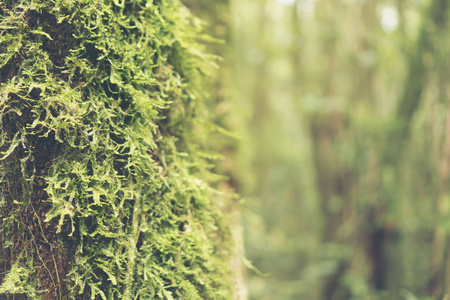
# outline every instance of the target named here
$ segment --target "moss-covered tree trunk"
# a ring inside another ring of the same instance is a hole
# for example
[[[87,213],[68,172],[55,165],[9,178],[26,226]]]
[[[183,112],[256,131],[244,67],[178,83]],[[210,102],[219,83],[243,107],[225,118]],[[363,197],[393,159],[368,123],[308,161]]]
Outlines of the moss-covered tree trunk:
[[[215,177],[210,173],[211,161],[215,155],[207,147],[206,142],[210,129],[207,111],[201,102],[201,75],[209,60],[198,43],[200,24],[178,0],[151,1],[85,0],[50,1],[46,0],[9,1],[0,2],[0,249],[0,299],[48,299],[47,295],[61,299],[228,299],[232,293],[228,260],[229,230],[218,208],[219,198],[209,184]]]

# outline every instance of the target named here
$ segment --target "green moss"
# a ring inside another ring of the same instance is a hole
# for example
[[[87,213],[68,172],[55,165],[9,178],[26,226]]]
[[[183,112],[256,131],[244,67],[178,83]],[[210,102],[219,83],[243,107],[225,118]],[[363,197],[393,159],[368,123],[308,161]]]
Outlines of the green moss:
[[[2,293],[14,293],[6,287],[12,279],[21,281],[19,293],[30,295],[31,288],[41,291],[41,297],[59,282],[66,282],[59,290],[60,296],[69,293],[85,299],[225,299],[231,297],[230,271],[227,263],[229,232],[216,202],[221,200],[209,184],[215,177],[210,172],[211,156],[205,145],[209,132],[215,127],[209,124],[207,111],[200,100],[202,75],[211,63],[198,41],[201,30],[200,24],[179,1],[43,1],[1,1],[0,12],[0,74],[1,160],[1,251],[9,257],[0,263],[5,275],[0,275]]]
[[[30,277],[31,270],[27,268],[21,267],[16,263],[14,263],[10,271],[4,278],[2,283],[0,287],[0,294],[25,294],[29,297],[36,297],[36,292],[34,288],[30,283],[31,282]]]

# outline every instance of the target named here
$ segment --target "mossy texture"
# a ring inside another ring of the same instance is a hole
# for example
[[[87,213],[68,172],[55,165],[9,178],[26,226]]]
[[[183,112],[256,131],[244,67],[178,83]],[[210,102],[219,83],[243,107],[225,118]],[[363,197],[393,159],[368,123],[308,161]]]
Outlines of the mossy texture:
[[[0,299],[42,299],[50,292],[62,299],[228,299],[232,294],[230,269],[228,265],[230,234],[223,215],[218,208],[221,197],[210,185],[218,178],[209,171],[217,155],[206,146],[208,136],[215,128],[208,120],[208,112],[201,101],[202,74],[213,64],[198,42],[202,38],[201,23],[177,0],[146,1],[132,0],[29,0],[0,2],[0,180]]]

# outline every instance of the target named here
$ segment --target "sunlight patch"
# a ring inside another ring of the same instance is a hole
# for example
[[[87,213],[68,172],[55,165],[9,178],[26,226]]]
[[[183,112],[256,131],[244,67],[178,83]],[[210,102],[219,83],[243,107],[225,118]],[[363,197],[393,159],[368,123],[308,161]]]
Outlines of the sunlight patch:
[[[384,32],[389,33],[387,34],[392,34],[398,27],[399,20],[398,19],[398,13],[397,9],[391,6],[387,6],[382,9],[381,14],[381,26]]]

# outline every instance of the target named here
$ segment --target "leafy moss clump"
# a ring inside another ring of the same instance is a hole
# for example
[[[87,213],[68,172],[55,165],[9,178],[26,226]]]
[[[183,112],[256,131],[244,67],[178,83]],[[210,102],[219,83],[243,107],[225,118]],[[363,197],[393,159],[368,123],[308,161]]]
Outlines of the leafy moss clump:
[[[201,37],[201,23],[177,0],[37,0],[17,1],[9,0],[0,2],[0,268],[0,292],[12,299],[43,299],[49,292],[58,294],[60,299],[158,299],[228,299],[232,295],[230,270],[228,263],[230,233],[218,206],[221,197],[210,186],[215,177],[210,171],[215,154],[206,147],[208,135],[214,126],[209,125],[208,113],[201,101],[202,74],[211,62],[198,41]]]

